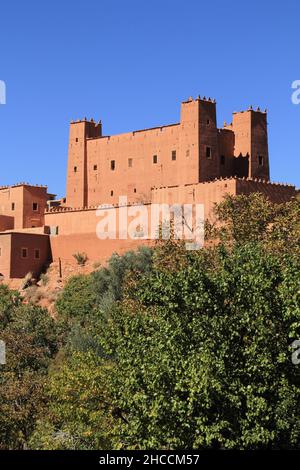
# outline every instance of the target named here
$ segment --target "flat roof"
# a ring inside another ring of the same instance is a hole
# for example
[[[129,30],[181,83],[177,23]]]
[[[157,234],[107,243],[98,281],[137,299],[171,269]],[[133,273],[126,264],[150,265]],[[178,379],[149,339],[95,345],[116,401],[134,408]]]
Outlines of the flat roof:
[[[47,189],[49,188],[45,185],[39,185],[37,184],[35,185],[23,182],[22,183],[18,183],[11,185],[0,186],[0,190],[4,189],[8,189],[13,188],[25,186],[27,187],[38,188],[42,188]]]

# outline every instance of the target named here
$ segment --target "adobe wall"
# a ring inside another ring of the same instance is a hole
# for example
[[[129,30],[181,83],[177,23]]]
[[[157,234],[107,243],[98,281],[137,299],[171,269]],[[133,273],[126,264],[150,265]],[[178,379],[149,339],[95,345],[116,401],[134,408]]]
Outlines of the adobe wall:
[[[5,278],[9,278],[11,269],[10,270],[11,264],[11,238],[10,234],[0,233],[0,274],[4,276]]]
[[[12,228],[19,229],[35,227],[41,227],[44,223],[44,212],[47,206],[48,195],[46,187],[25,185],[26,184],[20,184],[18,185],[0,188],[0,214],[10,217],[14,220],[13,226],[9,226],[8,229]],[[33,210],[33,203],[37,204],[37,210]]]
[[[87,139],[102,136],[102,128],[101,123],[96,124],[93,120],[87,122],[85,118],[83,121],[72,122],[70,126],[68,156],[66,195],[69,202],[67,203],[73,207],[84,207],[88,205],[87,195]]]
[[[58,226],[58,235],[50,237],[51,248],[54,259],[60,258],[75,262],[73,255],[79,252],[86,252],[89,259],[102,261],[110,257],[113,252],[121,253],[129,249],[135,249],[138,245],[151,244],[156,242],[137,237],[133,239],[120,239],[119,221],[121,208],[116,205],[110,209],[105,209],[99,213],[104,215],[108,214],[107,210],[114,212],[116,233],[111,236],[115,239],[99,239],[96,234],[97,224],[103,219],[97,212],[97,208],[75,210],[56,208],[45,214],[45,224],[50,227],[50,232],[54,234],[54,228]],[[203,183],[168,186],[152,189],[151,194],[152,203],[173,205],[174,204],[204,204],[204,218],[215,222],[214,209],[215,205],[221,202],[226,194],[234,195],[241,194],[249,194],[253,192],[261,192],[267,196],[274,202],[285,202],[298,193],[293,186],[282,185],[262,182],[257,180],[245,180],[237,178],[226,178]],[[137,216],[133,212],[131,218],[129,212],[139,208],[134,205],[124,209],[128,211],[128,224]],[[150,202],[144,205],[148,213],[149,233],[150,235]]]
[[[116,227],[117,231],[116,236],[117,239],[106,239],[100,240],[96,234],[96,228],[101,218],[97,213],[97,209],[95,208],[76,210],[64,209],[54,209],[45,214],[45,224],[49,226],[52,233],[54,233],[54,228],[58,226],[58,235],[50,236],[50,241],[53,259],[61,258],[75,263],[74,254],[80,252],[85,252],[90,260],[97,260],[102,261],[106,260],[111,256],[113,252],[122,253],[128,250],[135,249],[141,245],[153,245],[156,240],[143,239],[138,237],[135,239],[120,239],[119,226],[120,207],[115,206]],[[236,188],[236,181],[233,179],[205,183],[159,188],[151,190],[152,202],[162,204],[192,203],[199,202],[204,204],[205,213],[205,217],[210,217],[215,203],[221,201],[226,193],[235,194]],[[127,219],[129,223],[137,215],[133,213],[130,218],[130,210],[135,211],[135,206],[130,206],[126,208],[129,214]],[[148,212],[149,232],[150,235],[150,204],[146,202],[145,207]]]
[[[87,151],[88,183],[89,193],[88,200],[90,205],[96,204],[100,202],[106,203],[117,202],[120,195],[126,195],[130,201],[142,201],[149,200],[151,187],[155,184],[176,184],[181,176],[179,169],[183,172],[187,162],[182,161],[179,151],[179,125],[173,125],[150,130],[133,132],[131,133],[91,140],[87,140]],[[172,151],[176,151],[176,160],[172,160]],[[111,170],[111,161],[115,161],[115,170]],[[153,163],[153,158],[156,154],[158,163]],[[96,164],[98,170],[93,170]]]
[[[184,185],[173,187],[155,188],[152,192],[152,201],[158,203],[176,204],[177,203],[185,203],[189,204],[196,203],[204,205],[204,215],[205,219],[213,220],[213,211],[215,204],[221,202],[226,194],[236,195],[236,179],[232,178],[230,179],[218,180],[204,183],[200,183],[193,185]]]
[[[15,187],[6,187],[0,189],[0,212],[2,215],[6,215],[10,217],[14,218],[14,228],[23,228],[23,186],[17,186]]]
[[[46,187],[24,186],[24,192],[23,199],[24,203],[23,222],[23,227],[26,228],[39,227],[44,225],[44,213],[46,209],[47,205],[48,196]],[[33,210],[33,203],[37,203],[37,210]]]
[[[11,263],[10,278],[24,278],[28,272],[32,272],[35,277],[39,275],[44,266],[51,260],[50,253],[51,253],[50,249],[49,236],[40,234],[18,233],[14,232],[10,234],[11,238]],[[28,252],[28,256],[26,258],[22,257],[22,248],[27,248]],[[39,250],[39,258],[35,258],[35,250]]]
[[[234,157],[249,155],[249,168],[247,168],[247,173],[238,175],[253,178],[260,178],[267,181],[270,179],[269,168],[268,142],[267,119],[267,113],[259,110],[259,107],[256,112],[250,108],[246,111],[237,112],[233,113],[233,122],[225,128],[234,132]],[[259,156],[262,156],[262,164],[260,164]]]
[[[101,212],[104,216],[98,216],[96,208],[77,210],[54,210],[45,214],[45,222],[53,233],[55,227],[58,227],[58,235],[50,235],[50,241],[53,259],[56,260],[59,258],[70,261],[75,264],[76,262],[73,255],[79,252],[85,252],[90,260],[104,261],[110,257],[113,252],[122,253],[129,250],[134,249],[141,245],[148,245],[152,243],[148,240],[144,240],[140,238],[134,239],[119,239],[119,208],[115,207]],[[114,212],[116,223],[116,234],[110,234],[107,228],[107,235],[117,239],[99,239],[96,234],[97,224],[110,212]],[[132,221],[133,217],[128,217],[128,222]]]
[[[205,219],[214,220],[213,210],[214,206],[222,201],[226,194],[235,195],[239,195],[243,194],[248,195],[254,192],[259,192],[265,195],[274,203],[282,203],[288,201],[299,193],[294,186],[266,182],[257,180],[233,178],[226,178],[218,180],[192,185],[184,185],[173,187],[155,188],[152,192],[152,202],[164,202],[169,204],[180,203],[192,203],[194,202],[204,204],[204,209]]]
[[[80,234],[87,233],[95,234],[97,224],[100,219],[96,214],[96,207],[91,209],[71,210],[63,210],[59,209],[48,212],[45,213],[45,225],[51,227],[58,227],[58,235]]]
[[[259,178],[269,180],[270,174],[269,168],[268,145],[267,121],[267,117],[266,113],[258,112],[251,111],[251,143],[250,166],[250,170],[249,177],[253,178]],[[259,156],[263,157],[262,164],[259,163]]]
[[[220,177],[231,177],[234,173],[234,156],[233,158],[234,152],[234,134],[232,130],[226,129],[218,129],[218,138],[220,161]]]
[[[241,194],[249,195],[251,193],[255,192],[259,192],[263,194],[269,198],[272,202],[277,203],[282,203],[287,202],[293,197],[297,196],[300,192],[292,185],[286,185],[274,183],[258,181],[248,179],[248,180],[237,179],[236,194],[240,195]]]
[[[0,215],[0,232],[3,231],[10,230],[14,228],[14,218],[10,216],[2,215]]]
[[[124,240],[109,240],[111,239],[101,240],[97,238],[95,233],[87,233],[83,234],[73,234],[56,236],[51,236],[50,239],[53,260],[57,261],[59,257],[63,261],[67,261],[73,264],[77,263],[73,255],[80,252],[83,252],[87,254],[89,260],[104,262],[108,260],[114,252],[115,253],[122,254],[130,250],[135,250],[140,246],[151,246],[154,242],[151,240],[134,240],[130,239]]]

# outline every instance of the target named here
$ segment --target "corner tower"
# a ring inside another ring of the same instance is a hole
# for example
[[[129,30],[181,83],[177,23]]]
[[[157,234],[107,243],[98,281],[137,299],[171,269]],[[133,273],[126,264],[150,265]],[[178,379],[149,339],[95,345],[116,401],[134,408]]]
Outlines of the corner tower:
[[[237,175],[240,176],[247,176],[253,178],[260,178],[269,181],[270,178],[269,169],[268,138],[267,127],[267,112],[262,112],[258,107],[255,112],[251,107],[246,111],[233,114],[232,128],[235,137],[234,156],[240,158],[240,160],[247,158],[248,162],[247,161],[248,170],[245,175]]]
[[[86,207],[88,203],[87,164],[87,139],[102,136],[102,127],[101,122],[95,123],[92,118],[89,122],[85,119],[73,122],[71,122],[70,127],[68,157],[67,177],[66,200],[66,205],[70,207]]]

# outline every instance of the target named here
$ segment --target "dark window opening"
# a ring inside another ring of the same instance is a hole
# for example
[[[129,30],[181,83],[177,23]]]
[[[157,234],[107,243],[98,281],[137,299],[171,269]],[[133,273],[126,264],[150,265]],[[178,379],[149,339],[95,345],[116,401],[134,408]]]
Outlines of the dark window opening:
[[[78,142],[78,138],[76,138],[75,141]]]
[[[211,157],[211,147],[208,147],[207,145],[206,150],[206,158],[210,159]]]
[[[111,160],[111,170],[115,170],[115,160]]]
[[[128,160],[128,167],[132,167],[133,160],[134,159],[130,158]]]
[[[173,150],[172,153],[172,160],[175,161],[176,159],[176,150]]]
[[[157,155],[153,155],[153,164],[157,164],[158,160],[158,159]]]
[[[95,172],[97,169],[97,165],[94,165],[93,168]]]
[[[34,202],[33,201],[32,207],[33,211],[38,211],[38,203]]]
[[[114,193],[112,189],[110,192],[111,197],[112,196],[113,196]]]
[[[264,165],[263,164],[263,156],[259,155],[261,156],[258,156],[258,161],[260,166]]]
[[[74,166],[74,173],[78,172],[77,171],[77,166]]]
[[[21,250],[21,254],[22,258],[27,258],[28,256],[28,249],[26,248],[22,248]]]
[[[14,211],[15,209],[15,205],[14,201],[11,205],[11,210]]]
[[[186,149],[186,157],[189,157],[190,153],[190,152],[189,148],[187,151]]]
[[[225,165],[225,156],[223,155],[220,156],[220,161],[221,165]]]
[[[36,259],[40,259],[40,250],[39,249],[35,249],[34,252],[34,258]]]
[[[211,124],[210,123],[210,120],[208,118],[207,120],[207,125]]]
[[[135,189],[137,188],[134,188],[134,192],[135,194],[137,190]]]

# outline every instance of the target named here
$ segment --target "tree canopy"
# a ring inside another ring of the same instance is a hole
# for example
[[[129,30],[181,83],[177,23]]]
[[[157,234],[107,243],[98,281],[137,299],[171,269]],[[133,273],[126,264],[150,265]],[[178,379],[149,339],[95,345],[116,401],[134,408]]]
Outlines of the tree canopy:
[[[115,254],[105,267],[101,267],[88,276],[76,276],[69,281],[56,302],[57,318],[53,321],[44,309],[23,304],[19,294],[0,285],[0,300],[1,336],[8,344],[8,364],[1,368],[0,413],[1,443],[3,448],[68,449],[300,449],[300,368],[292,362],[292,342],[300,337],[300,277],[299,273],[300,201],[296,198],[287,203],[275,205],[259,193],[248,196],[227,197],[216,208],[216,224],[206,223],[206,246],[201,250],[187,251],[179,240],[160,241],[153,249],[145,248],[119,256]]]

